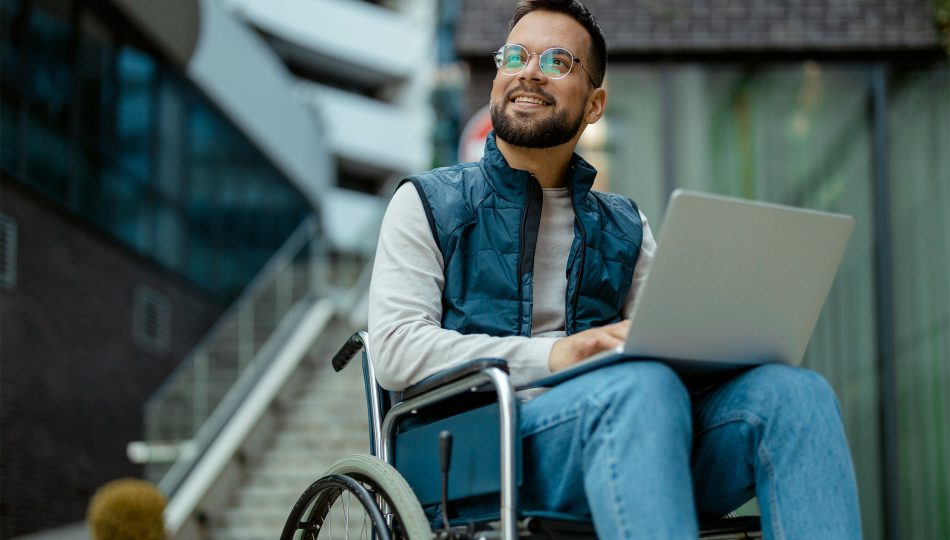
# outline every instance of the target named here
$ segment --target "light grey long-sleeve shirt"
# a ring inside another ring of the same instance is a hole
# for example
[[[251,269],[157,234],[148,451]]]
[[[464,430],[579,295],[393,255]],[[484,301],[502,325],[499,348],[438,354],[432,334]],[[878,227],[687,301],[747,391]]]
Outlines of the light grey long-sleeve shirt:
[[[382,224],[370,288],[369,307],[370,351],[374,360],[377,378],[381,385],[392,390],[402,389],[432,374],[476,358],[506,358],[514,385],[527,383],[550,374],[548,358],[555,341],[565,335],[566,264],[574,233],[574,214],[568,188],[545,188],[533,270],[532,337],[495,337],[484,335],[465,335],[441,327],[444,262],[429,225],[418,192],[407,183],[397,191],[389,205]],[[630,317],[637,299],[639,288],[648,273],[657,245],[642,211],[643,240],[631,287],[623,309],[625,319]]]

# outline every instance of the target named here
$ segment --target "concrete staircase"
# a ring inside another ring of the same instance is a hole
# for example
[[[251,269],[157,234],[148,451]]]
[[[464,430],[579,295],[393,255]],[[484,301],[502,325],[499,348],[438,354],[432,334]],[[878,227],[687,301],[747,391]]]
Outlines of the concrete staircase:
[[[298,375],[307,379],[297,397],[281,412],[276,436],[268,449],[245,468],[248,472],[227,510],[209,520],[209,538],[215,540],[274,539],[278,537],[290,509],[307,486],[322,475],[335,461],[350,454],[369,452],[367,421],[361,367],[358,358],[340,373],[333,372],[329,360],[350,333],[341,323],[333,323],[333,329],[321,338],[307,362]]]

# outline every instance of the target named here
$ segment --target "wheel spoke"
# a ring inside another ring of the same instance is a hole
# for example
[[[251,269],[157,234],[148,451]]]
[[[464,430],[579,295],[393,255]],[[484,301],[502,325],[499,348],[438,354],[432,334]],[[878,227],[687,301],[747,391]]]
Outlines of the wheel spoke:
[[[347,503],[349,499],[349,492],[346,492],[345,497],[343,501],[344,514],[344,518],[345,538],[349,539],[349,509]]]

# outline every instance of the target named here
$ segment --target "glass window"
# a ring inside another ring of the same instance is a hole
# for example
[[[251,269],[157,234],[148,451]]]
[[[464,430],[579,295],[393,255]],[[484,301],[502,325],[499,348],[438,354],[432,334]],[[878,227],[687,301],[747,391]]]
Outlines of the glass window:
[[[25,132],[27,151],[27,168],[39,188],[57,197],[66,197],[69,163],[69,151],[68,128],[70,124],[71,92],[73,85],[73,70],[71,65],[72,31],[68,23],[63,19],[66,13],[53,13],[37,8],[30,13],[24,44],[30,52],[26,82],[28,121]],[[72,2],[59,5],[67,11]]]
[[[211,294],[227,299],[239,293],[309,212],[309,206],[293,185],[176,67],[164,64],[132,30],[106,24],[92,5],[67,3],[47,4],[2,2],[3,48],[3,167],[6,172],[31,185],[97,225],[136,252],[177,273]],[[8,82],[26,80],[22,89]]]

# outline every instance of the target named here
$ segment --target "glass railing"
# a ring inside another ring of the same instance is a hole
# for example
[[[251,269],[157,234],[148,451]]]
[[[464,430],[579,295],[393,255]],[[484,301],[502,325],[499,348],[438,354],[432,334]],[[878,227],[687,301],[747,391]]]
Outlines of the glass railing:
[[[249,392],[274,356],[272,350],[297,320],[304,309],[329,288],[326,282],[328,273],[322,268],[329,258],[323,251],[323,240],[315,217],[305,220],[170,377],[145,404],[145,442],[134,444],[129,448],[132,459],[145,463],[145,477],[159,484],[165,493],[172,494]]]

